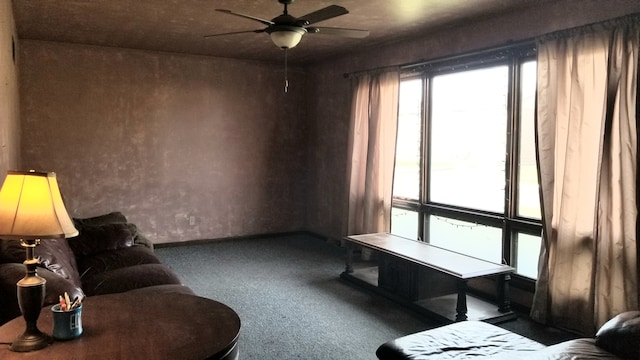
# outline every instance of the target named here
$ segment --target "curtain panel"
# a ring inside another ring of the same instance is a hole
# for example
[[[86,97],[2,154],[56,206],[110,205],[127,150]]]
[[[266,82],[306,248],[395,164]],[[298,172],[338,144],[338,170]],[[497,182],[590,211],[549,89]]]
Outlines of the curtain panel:
[[[348,235],[390,231],[392,192],[398,115],[399,69],[394,69],[386,72],[361,74],[352,78],[353,93],[348,150],[350,155],[347,172],[348,176],[348,220],[346,232]]]
[[[640,17],[633,16],[538,39],[537,123],[536,128],[537,152],[540,174],[541,201],[543,209],[543,247],[540,254],[539,273],[531,314],[534,319],[590,336],[606,321],[620,312],[638,309],[637,229],[637,114],[638,58],[640,39]]]

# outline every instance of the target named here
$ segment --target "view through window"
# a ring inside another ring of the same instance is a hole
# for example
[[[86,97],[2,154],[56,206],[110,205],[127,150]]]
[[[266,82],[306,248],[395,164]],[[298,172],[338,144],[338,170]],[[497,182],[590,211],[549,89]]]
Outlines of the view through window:
[[[401,81],[399,99],[399,118],[393,193],[392,225],[391,232],[404,237],[425,241],[437,246],[498,263],[506,263],[516,268],[516,273],[525,278],[536,279],[541,236],[541,221],[534,137],[534,122],[536,79],[536,64],[530,53],[519,50],[492,56],[489,61],[470,56],[468,64],[458,58],[454,64],[443,63],[410,72]]]

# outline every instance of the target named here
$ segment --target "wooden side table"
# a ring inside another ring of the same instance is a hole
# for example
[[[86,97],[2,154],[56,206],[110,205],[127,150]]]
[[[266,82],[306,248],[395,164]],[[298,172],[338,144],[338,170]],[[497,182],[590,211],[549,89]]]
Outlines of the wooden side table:
[[[147,291],[141,292],[133,291],[115,294],[87,297],[83,303],[82,321],[84,333],[78,338],[67,341],[56,341],[46,348],[33,352],[25,353],[11,352],[4,343],[10,343],[16,336],[24,331],[25,324],[22,317],[17,318],[0,327],[0,360],[43,358],[51,360],[93,359],[237,359],[238,353],[237,342],[241,324],[238,315],[229,307],[216,301],[193,295]],[[42,309],[38,324],[39,329],[51,335],[52,327],[52,317],[50,305]]]

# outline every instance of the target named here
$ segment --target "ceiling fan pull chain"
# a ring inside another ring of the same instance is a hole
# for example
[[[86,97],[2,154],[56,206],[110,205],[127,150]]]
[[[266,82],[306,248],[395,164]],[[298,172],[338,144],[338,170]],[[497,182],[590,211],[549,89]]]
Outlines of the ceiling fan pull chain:
[[[288,65],[287,62],[288,49],[285,48],[284,50],[285,54],[285,59],[284,78],[284,93],[287,93],[288,91],[288,82],[287,65]]]

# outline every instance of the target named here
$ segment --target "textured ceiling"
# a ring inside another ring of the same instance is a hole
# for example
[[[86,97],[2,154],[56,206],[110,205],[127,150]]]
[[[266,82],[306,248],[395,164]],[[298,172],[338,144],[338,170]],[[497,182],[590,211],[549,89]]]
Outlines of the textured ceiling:
[[[275,0],[13,0],[14,14],[19,38],[99,45],[268,61],[281,61],[283,54],[270,40],[266,33],[248,33],[209,38],[204,35],[265,28],[259,22],[214,11],[214,9],[225,9],[269,20],[281,14],[284,7]],[[546,0],[311,0],[296,0],[289,7],[289,14],[298,17],[333,4],[349,9],[349,13],[314,25],[318,26],[369,29],[371,34],[365,39],[357,39],[318,34],[306,34],[299,45],[289,51],[289,62],[306,63],[420,35],[439,29],[535,5]]]

